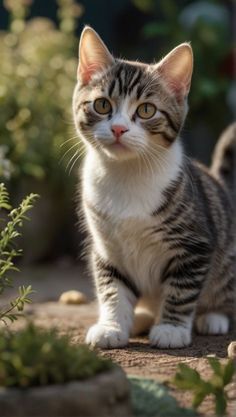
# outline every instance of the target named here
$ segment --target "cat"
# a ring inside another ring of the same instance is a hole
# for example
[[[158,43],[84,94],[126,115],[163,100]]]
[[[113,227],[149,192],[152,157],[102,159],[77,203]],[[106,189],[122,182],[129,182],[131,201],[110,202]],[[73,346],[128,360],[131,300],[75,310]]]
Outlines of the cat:
[[[73,94],[73,112],[76,129],[86,148],[86,154],[82,169],[82,206],[88,231],[91,238],[90,259],[99,306],[99,321],[89,329],[86,338],[88,344],[103,348],[115,348],[127,346],[131,334],[147,330],[151,326],[149,336],[151,346],[159,348],[180,348],[190,345],[193,326],[200,334],[224,334],[228,332],[233,309],[236,246],[233,220],[235,214],[232,196],[235,191],[233,162],[236,154],[236,123],[221,138],[216,147],[212,165],[209,169],[185,156],[180,135],[188,111],[187,98],[190,88],[193,65],[193,55],[191,45],[183,42],[157,63],[148,64],[117,59],[113,57],[99,36],[92,28],[87,26],[82,32],[79,49],[78,81]],[[135,310],[137,318],[146,311],[145,320],[135,320]]]

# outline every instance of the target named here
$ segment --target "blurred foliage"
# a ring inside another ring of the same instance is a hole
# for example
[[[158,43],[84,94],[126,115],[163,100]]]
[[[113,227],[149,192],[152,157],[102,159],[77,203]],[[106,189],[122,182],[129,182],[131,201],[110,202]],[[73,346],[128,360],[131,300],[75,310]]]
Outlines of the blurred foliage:
[[[178,365],[179,369],[172,382],[178,388],[184,390],[189,390],[193,392],[193,398],[192,405],[196,410],[208,395],[213,396],[215,405],[215,412],[217,416],[222,416],[226,414],[227,401],[228,401],[227,393],[225,387],[232,382],[235,371],[234,361],[230,358],[224,366],[216,357],[207,357],[208,361],[213,371],[211,378],[208,380],[204,380],[199,373],[199,372],[182,363]]]
[[[45,330],[36,327],[30,323],[26,328],[16,333],[10,332],[6,330],[0,332],[0,386],[7,387],[24,387],[63,383],[71,381],[84,379],[110,369],[114,366],[110,360],[98,357],[96,353],[83,345],[71,345],[70,339],[68,335],[60,336],[55,329]]]
[[[4,184],[0,182],[0,260],[0,297],[8,287],[12,287],[12,280],[9,276],[9,272],[16,271],[18,270],[15,265],[15,258],[21,255],[21,250],[16,248],[14,245],[15,239],[21,235],[19,231],[23,224],[23,221],[27,219],[26,214],[33,206],[33,204],[37,196],[32,194],[24,198],[19,206],[13,210],[9,202],[9,194]],[[16,298],[10,301],[10,305],[0,308],[0,321],[6,322],[6,320],[15,321],[19,315],[19,312],[22,312],[26,303],[30,303],[29,295],[32,293],[31,286],[25,287],[19,287],[19,296]]]
[[[189,408],[185,408],[181,407],[175,398],[171,394],[168,388],[164,384],[154,380],[135,377],[129,377],[131,385],[131,396],[134,413],[135,416],[146,417],[191,417],[198,416],[198,413],[194,410]]]
[[[77,58],[75,52],[77,44],[74,34],[77,18],[82,12],[81,7],[73,0],[58,0],[58,9],[59,29],[55,26],[51,20],[43,18],[26,19],[30,10],[31,0],[5,0],[4,4],[9,13],[9,31],[0,33],[0,58],[1,62],[0,75],[0,103],[1,107],[0,120],[0,137],[2,146],[0,152],[4,153],[5,160],[10,160],[10,173],[13,178],[31,177],[61,184],[66,177],[65,172],[65,163],[59,164],[60,146],[74,134],[71,113],[71,98],[76,76]],[[0,168],[0,177],[5,172],[9,173],[5,162]]]
[[[217,133],[233,118],[233,107],[236,103],[230,103],[230,92],[235,87],[233,82],[234,78],[233,49],[232,33],[230,33],[230,2],[223,2],[219,0],[181,0],[177,2],[173,0],[132,0],[137,8],[148,15],[148,21],[142,29],[142,38],[155,40],[158,60],[181,42],[190,41],[194,52],[194,72],[190,98],[190,118],[196,122],[203,120],[207,122],[211,129]]]

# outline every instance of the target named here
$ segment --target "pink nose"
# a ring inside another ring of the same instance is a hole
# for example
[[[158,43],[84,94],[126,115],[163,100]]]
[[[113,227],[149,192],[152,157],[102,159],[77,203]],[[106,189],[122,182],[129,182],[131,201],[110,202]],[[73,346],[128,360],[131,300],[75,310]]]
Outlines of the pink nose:
[[[126,126],[122,125],[112,125],[111,129],[113,133],[113,135],[117,138],[115,139],[119,139],[124,133],[128,131],[128,128]]]

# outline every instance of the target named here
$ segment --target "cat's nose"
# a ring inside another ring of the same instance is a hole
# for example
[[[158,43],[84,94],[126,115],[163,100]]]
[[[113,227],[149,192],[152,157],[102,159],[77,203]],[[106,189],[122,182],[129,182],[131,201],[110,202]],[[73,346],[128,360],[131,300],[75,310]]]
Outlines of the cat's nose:
[[[126,126],[122,125],[112,125],[111,128],[111,132],[112,130],[113,134],[116,138],[117,139],[119,139],[123,134],[129,130]]]

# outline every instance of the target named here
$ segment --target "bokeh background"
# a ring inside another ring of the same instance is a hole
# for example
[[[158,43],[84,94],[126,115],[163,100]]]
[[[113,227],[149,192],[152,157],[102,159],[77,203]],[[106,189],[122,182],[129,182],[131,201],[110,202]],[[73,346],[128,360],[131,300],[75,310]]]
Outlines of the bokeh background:
[[[0,180],[5,182],[10,192],[13,203],[17,204],[26,193],[35,192],[41,196],[31,214],[31,221],[25,225],[21,244],[24,250],[23,262],[29,264],[63,259],[67,262],[78,262],[83,245],[83,234],[76,225],[76,189],[78,181],[78,169],[82,159],[82,149],[73,157],[78,146],[78,140],[75,136],[71,111],[71,97],[76,78],[78,39],[84,24],[90,24],[100,35],[114,54],[119,57],[147,61],[157,61],[182,41],[190,41],[194,50],[195,64],[192,87],[189,99],[190,109],[183,133],[186,152],[206,163],[210,163],[210,155],[220,133],[236,117],[235,44],[235,2],[228,0],[118,0],[5,0],[0,3]]]

